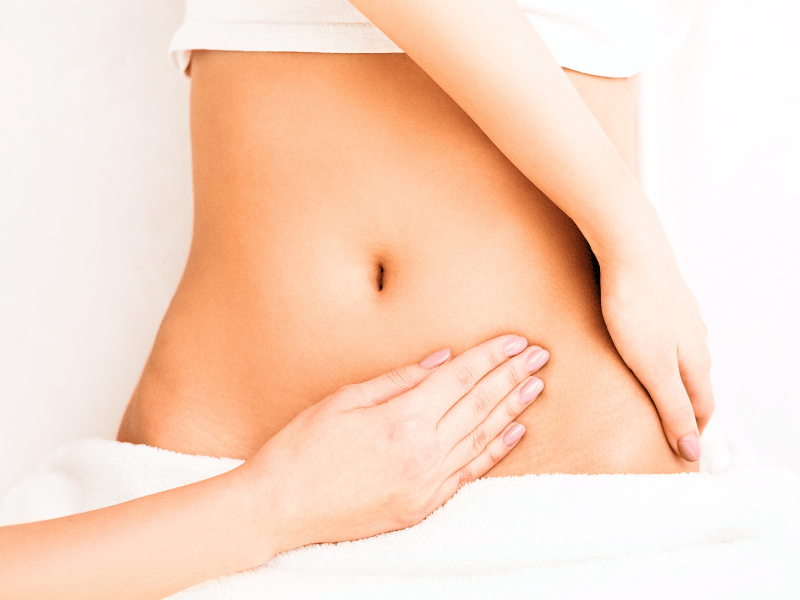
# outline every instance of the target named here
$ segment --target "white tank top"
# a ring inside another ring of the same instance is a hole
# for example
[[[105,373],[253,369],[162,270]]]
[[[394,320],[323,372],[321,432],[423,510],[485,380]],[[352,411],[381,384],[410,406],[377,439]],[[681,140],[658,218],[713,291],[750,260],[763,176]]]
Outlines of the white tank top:
[[[346,0],[187,0],[184,22],[175,34],[168,50],[174,65],[185,71],[193,49],[343,53],[381,53],[403,51]],[[693,18],[699,0],[516,0],[562,67],[590,74],[609,77],[628,77],[655,63],[671,58],[680,50]]]

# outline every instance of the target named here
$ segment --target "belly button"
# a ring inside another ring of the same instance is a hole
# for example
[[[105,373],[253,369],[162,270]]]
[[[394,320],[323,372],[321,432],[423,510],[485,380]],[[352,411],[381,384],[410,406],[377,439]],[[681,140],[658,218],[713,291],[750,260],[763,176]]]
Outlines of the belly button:
[[[378,290],[381,291],[383,287],[384,279],[384,269],[382,264],[378,264],[377,269],[376,281]]]

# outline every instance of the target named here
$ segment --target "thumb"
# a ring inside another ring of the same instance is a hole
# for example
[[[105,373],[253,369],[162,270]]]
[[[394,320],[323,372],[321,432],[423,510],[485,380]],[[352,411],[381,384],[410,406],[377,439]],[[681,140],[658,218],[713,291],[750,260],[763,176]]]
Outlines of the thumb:
[[[415,387],[429,375],[433,369],[446,362],[450,357],[450,349],[446,348],[432,353],[417,364],[403,366],[365,382],[352,386],[358,389],[356,405],[363,408],[381,404]]]
[[[675,364],[657,372],[653,372],[646,378],[641,380],[651,397],[658,411],[666,437],[674,452],[686,460],[692,462],[699,460],[700,454],[699,436],[693,407],[682,380],[676,359]]]

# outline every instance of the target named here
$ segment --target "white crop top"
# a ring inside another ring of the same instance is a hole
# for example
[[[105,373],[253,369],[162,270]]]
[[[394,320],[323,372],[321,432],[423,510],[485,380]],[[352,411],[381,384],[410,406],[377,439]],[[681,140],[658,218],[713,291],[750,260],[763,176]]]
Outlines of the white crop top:
[[[172,62],[185,72],[193,49],[343,53],[386,53],[403,51],[346,0],[186,0],[185,20],[172,39],[169,49]],[[561,66],[585,73],[609,77],[627,77],[637,73],[647,66],[671,58],[680,50],[693,18],[699,0],[516,0]]]

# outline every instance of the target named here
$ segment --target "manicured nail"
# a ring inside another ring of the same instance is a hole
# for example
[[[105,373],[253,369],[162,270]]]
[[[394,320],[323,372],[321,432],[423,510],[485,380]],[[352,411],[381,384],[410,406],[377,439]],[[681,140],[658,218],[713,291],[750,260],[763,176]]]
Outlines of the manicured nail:
[[[534,350],[525,360],[525,366],[528,372],[533,372],[540,368],[548,361],[550,356],[549,352],[543,349]]]
[[[544,384],[542,380],[534,377],[519,390],[519,397],[520,401],[523,405],[527,405],[535,399],[540,393],[543,390]]]
[[[515,423],[507,430],[503,437],[503,441],[506,446],[510,447],[514,445],[522,436],[525,432],[525,427],[519,423]]]
[[[504,349],[507,356],[510,357],[514,356],[518,354],[527,347],[527,341],[525,338],[518,336],[514,336],[506,342]]]
[[[446,348],[437,351],[429,355],[420,361],[419,365],[425,369],[432,369],[444,363],[450,356],[450,348]]]
[[[685,436],[678,441],[678,445],[680,452],[684,459],[690,462],[696,462],[700,457],[700,450],[699,441],[697,436],[694,432]]]

